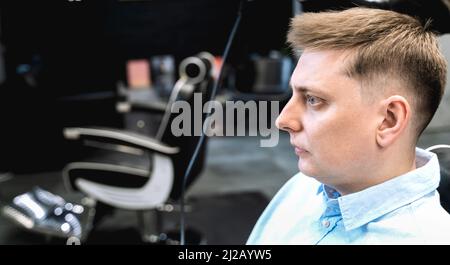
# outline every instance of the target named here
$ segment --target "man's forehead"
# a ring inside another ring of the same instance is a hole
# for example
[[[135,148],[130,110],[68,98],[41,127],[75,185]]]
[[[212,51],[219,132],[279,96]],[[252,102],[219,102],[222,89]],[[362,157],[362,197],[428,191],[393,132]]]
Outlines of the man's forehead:
[[[346,73],[350,61],[353,57],[354,52],[349,50],[310,50],[306,49],[300,56],[297,65],[297,70],[308,71],[308,70],[313,71],[322,70],[328,72],[335,72],[338,74]]]
[[[319,83],[328,79],[348,78],[348,54],[337,51],[305,51],[301,55],[292,75],[290,81],[292,87],[311,86],[316,83]]]
[[[352,54],[347,51],[326,50],[322,51],[309,51],[307,50],[303,52],[291,77],[290,83],[292,88],[300,92],[315,92],[323,95],[327,95],[331,96],[335,94],[348,93],[350,87],[359,87],[359,82],[349,76],[348,71],[349,60],[351,59]]]

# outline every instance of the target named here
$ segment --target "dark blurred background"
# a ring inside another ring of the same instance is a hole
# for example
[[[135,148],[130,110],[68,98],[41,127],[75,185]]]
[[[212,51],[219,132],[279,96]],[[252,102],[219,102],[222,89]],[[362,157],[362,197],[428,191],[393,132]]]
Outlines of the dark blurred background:
[[[73,2],[65,1],[3,1],[0,5],[1,33],[6,79],[0,88],[1,97],[0,122],[2,127],[0,138],[1,154],[0,171],[33,171],[59,167],[71,159],[70,155],[80,154],[64,141],[61,132],[63,126],[88,125],[121,127],[122,118],[115,110],[117,82],[126,80],[125,62],[134,58],[149,58],[156,55],[168,54],[173,55],[177,63],[182,59],[201,51],[208,51],[216,55],[221,55],[237,11],[238,0],[196,0],[192,1],[176,0],[133,1],[102,0]],[[292,14],[292,1],[277,1],[256,1],[248,3],[231,55],[230,62],[237,64],[251,53],[267,54],[271,50],[283,50],[288,22]],[[33,75],[35,80],[32,86],[25,81],[27,75]],[[46,150],[46,155],[42,156],[42,150]]]

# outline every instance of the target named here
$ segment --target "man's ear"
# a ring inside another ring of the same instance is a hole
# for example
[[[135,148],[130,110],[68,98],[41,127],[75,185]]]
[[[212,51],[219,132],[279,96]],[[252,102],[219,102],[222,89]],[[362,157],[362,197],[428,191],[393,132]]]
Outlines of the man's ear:
[[[377,129],[376,138],[377,143],[381,148],[386,147],[390,145],[396,141],[402,134],[407,127],[410,119],[411,113],[410,105],[407,100],[403,97],[398,95],[394,95],[382,101],[381,108],[381,112],[382,116],[381,122]]]

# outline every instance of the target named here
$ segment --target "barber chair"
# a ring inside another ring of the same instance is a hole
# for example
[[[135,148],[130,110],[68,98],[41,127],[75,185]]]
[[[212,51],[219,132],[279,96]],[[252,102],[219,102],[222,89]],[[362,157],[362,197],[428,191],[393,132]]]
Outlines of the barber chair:
[[[440,195],[441,204],[446,211],[450,213],[450,150],[448,149],[438,149],[434,151],[437,155],[439,160],[440,165],[440,169],[441,179],[440,184],[438,188],[438,191]]]
[[[86,147],[94,151],[85,160],[69,163],[63,170],[63,178],[66,188],[71,191],[78,191],[95,200],[97,213],[93,223],[94,229],[98,222],[104,215],[104,208],[116,209],[117,208],[137,211],[141,226],[141,234],[144,241],[155,241],[155,229],[157,236],[161,231],[161,211],[165,209],[180,198],[184,174],[198,142],[199,136],[183,136],[175,137],[171,130],[171,122],[178,114],[171,111],[173,104],[180,101],[186,101],[193,111],[194,93],[201,93],[203,103],[210,99],[210,89],[213,79],[213,56],[207,53],[202,53],[196,56],[189,57],[182,61],[179,68],[179,79],[176,83],[167,102],[165,108],[160,108],[161,104],[153,104],[133,106],[133,103],[121,102],[119,106],[120,111],[146,110],[150,112],[162,114],[161,122],[157,126],[156,135],[147,135],[134,131],[105,128],[64,128],[64,135],[67,139],[82,141]],[[206,141],[204,141],[187,181],[188,186],[192,184],[202,170],[206,146]],[[149,211],[155,212],[155,223],[156,227],[150,228],[144,214]],[[191,121],[193,119],[191,110]],[[155,108],[151,106],[160,106]]]

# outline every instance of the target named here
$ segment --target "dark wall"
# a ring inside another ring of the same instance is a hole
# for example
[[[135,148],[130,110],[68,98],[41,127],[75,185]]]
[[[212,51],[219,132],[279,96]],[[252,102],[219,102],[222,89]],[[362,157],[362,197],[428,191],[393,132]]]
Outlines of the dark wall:
[[[358,0],[303,0],[302,3],[303,10],[306,12],[318,12],[328,10],[340,10],[352,7],[370,7],[396,11],[397,12],[407,14],[417,18],[424,24],[430,19],[432,20],[431,28],[436,32],[441,34],[450,33],[450,25],[449,21],[450,17],[450,8],[443,3],[444,0],[392,0],[380,1]]]
[[[39,92],[44,96],[55,97],[73,95],[83,92],[114,90],[117,80],[125,78],[125,61],[132,58],[148,58],[154,55],[173,54],[179,61],[185,57],[204,50],[220,55],[223,50],[237,12],[239,0],[168,0],[136,1],[98,0],[77,2],[59,1],[7,1],[0,4],[1,28],[1,40],[6,49],[7,71],[8,77],[14,77],[19,64],[33,64],[39,66],[39,85],[44,88]],[[291,12],[291,0],[260,0],[247,2],[241,26],[236,39],[232,56],[238,60],[244,54],[252,52],[266,53],[272,49],[284,48],[285,36]]]

